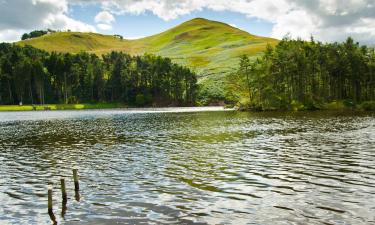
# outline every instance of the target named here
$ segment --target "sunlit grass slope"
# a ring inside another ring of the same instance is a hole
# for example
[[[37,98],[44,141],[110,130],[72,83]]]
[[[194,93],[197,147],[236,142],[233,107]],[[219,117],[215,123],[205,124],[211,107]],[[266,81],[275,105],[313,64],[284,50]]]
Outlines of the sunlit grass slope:
[[[267,44],[276,45],[278,41],[270,38],[255,36],[226,24],[201,18],[197,18],[186,22],[176,27],[159,34],[144,38],[135,40],[122,40],[110,35],[104,35],[92,33],[66,32],[60,32],[46,35],[41,37],[19,42],[22,45],[31,45],[35,47],[49,51],[66,52],[76,53],[82,51],[86,51],[100,55],[112,51],[123,51],[133,55],[138,55],[146,53],[150,53],[172,58],[174,62],[187,66],[197,72],[201,78],[224,73],[237,66],[240,55],[245,54],[256,57],[263,52]]]

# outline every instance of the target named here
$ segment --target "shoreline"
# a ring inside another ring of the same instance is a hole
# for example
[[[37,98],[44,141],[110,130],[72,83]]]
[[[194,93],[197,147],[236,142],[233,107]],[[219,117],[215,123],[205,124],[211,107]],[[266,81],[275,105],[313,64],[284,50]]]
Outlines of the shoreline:
[[[213,111],[234,111],[237,109],[231,108],[226,108],[223,106],[198,106],[178,107],[172,106],[174,107],[131,107],[126,105],[118,104],[47,104],[45,105],[25,105],[21,106],[15,105],[0,105],[0,112],[44,112],[53,111],[82,110],[124,110],[132,112],[190,112]]]
[[[328,111],[351,112],[374,112],[375,110],[369,109],[365,109],[358,107],[340,107],[326,108],[310,110],[306,109],[302,110],[258,110],[243,108],[231,107],[233,108],[228,108],[225,106],[180,106],[182,107],[175,106],[171,106],[143,107],[129,106],[124,104],[116,103],[99,103],[97,104],[57,104],[35,105],[0,105],[0,112],[44,112],[53,111],[82,110],[123,110],[131,112],[189,112],[212,111],[228,111],[251,112],[305,112]]]

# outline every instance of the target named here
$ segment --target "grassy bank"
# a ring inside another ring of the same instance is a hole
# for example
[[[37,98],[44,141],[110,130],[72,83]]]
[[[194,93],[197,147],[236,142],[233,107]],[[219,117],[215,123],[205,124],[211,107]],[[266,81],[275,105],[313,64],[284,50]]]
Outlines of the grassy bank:
[[[120,108],[124,108],[127,106],[126,105],[118,103],[99,103],[95,104],[57,104],[35,105],[25,105],[21,106],[17,105],[0,105],[0,111],[30,111],[34,110],[38,111],[45,110],[69,110],[90,109],[103,109]]]
[[[334,101],[327,103],[316,104],[307,106],[300,103],[296,101],[292,101],[291,105],[286,105],[279,107],[257,108],[250,105],[247,99],[245,99],[234,106],[241,111],[315,111],[320,110],[325,111],[323,110],[334,111],[375,111],[375,101],[365,101],[361,103],[355,104],[350,101]]]

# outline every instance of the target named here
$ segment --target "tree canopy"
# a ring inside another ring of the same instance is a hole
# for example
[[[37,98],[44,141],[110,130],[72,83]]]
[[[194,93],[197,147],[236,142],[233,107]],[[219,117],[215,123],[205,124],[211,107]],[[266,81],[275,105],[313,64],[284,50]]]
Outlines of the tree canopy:
[[[22,47],[10,44],[2,43],[0,47],[0,104],[17,104],[21,101],[25,104],[72,103],[119,102],[131,105],[145,106],[150,105],[175,105],[182,106],[195,104],[197,81],[196,74],[186,68],[173,63],[170,59],[152,55],[134,56],[119,52],[112,52],[101,57],[83,52],[78,54],[60,53],[50,53],[28,46]]]
[[[238,71],[232,74],[228,78],[228,89],[238,93],[232,96],[232,101],[242,101],[246,103],[247,107],[260,110],[281,109],[290,109],[294,108],[309,109],[321,108],[326,103],[337,101],[343,101],[347,106],[356,105],[362,102],[375,100],[375,53],[374,49],[359,45],[349,38],[343,43],[333,43],[323,44],[312,39],[311,41],[293,40],[285,38],[274,48],[269,46],[262,57],[252,61],[246,56],[242,57]]]
[[[32,31],[29,33],[25,33],[21,36],[21,40],[25,40],[33,38],[39,37],[52,32],[56,32],[54,31],[49,29],[47,30],[36,30]]]

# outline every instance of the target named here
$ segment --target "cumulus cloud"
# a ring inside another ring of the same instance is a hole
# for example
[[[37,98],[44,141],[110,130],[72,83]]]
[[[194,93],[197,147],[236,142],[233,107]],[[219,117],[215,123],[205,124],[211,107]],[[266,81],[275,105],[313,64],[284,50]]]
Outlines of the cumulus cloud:
[[[4,30],[0,30],[0,41],[12,41],[18,39],[19,39],[20,32],[15,30],[10,29],[6,29]]]
[[[243,14],[250,18],[255,18],[267,21],[273,25],[271,36],[277,38],[281,38],[287,34],[293,37],[300,37],[308,40],[312,34],[316,39],[324,41],[343,41],[347,36],[351,36],[364,43],[375,44],[374,24],[375,18],[375,0],[250,0],[175,0],[0,0],[0,30],[1,36],[9,36],[14,28],[21,29],[30,29],[38,26],[50,24],[61,27],[75,26],[81,29],[93,29],[88,25],[74,20],[68,16],[68,6],[76,4],[98,4],[102,10],[95,19],[98,27],[108,29],[115,20],[113,15],[130,14],[140,14],[149,12],[167,21],[198,11],[207,9],[217,11],[229,11]]]
[[[102,11],[98,13],[95,18],[95,22],[98,23],[102,23],[109,24],[115,21],[115,19],[113,15],[107,11]]]
[[[76,20],[68,16],[69,5],[67,0],[0,0],[0,41],[17,41],[23,33],[35,29],[44,29],[48,28],[66,30],[68,29],[78,31],[95,31],[95,27]]]
[[[118,0],[107,0],[103,1],[93,0],[69,0],[74,3],[95,3],[100,4],[103,9],[115,14],[141,14],[146,12],[150,12],[166,21],[175,19],[180,16],[189,14],[195,11],[200,11],[206,9],[217,11],[230,11],[240,13],[252,18],[256,18],[264,20],[274,24],[272,31],[272,37],[281,38],[289,33],[292,37],[300,37],[304,39],[309,39],[311,35],[322,41],[340,41],[344,39],[348,36],[352,36],[365,43],[375,43],[374,25],[372,23],[375,19],[375,0],[271,0],[237,0],[233,1],[223,0]]]
[[[95,22],[97,23],[97,27],[102,30],[111,30],[112,28],[112,23],[115,22],[115,19],[113,15],[107,11],[100,11],[95,17]]]
[[[112,25],[108,24],[104,24],[100,23],[96,25],[98,26],[97,27],[100,29],[105,31],[112,30]]]

